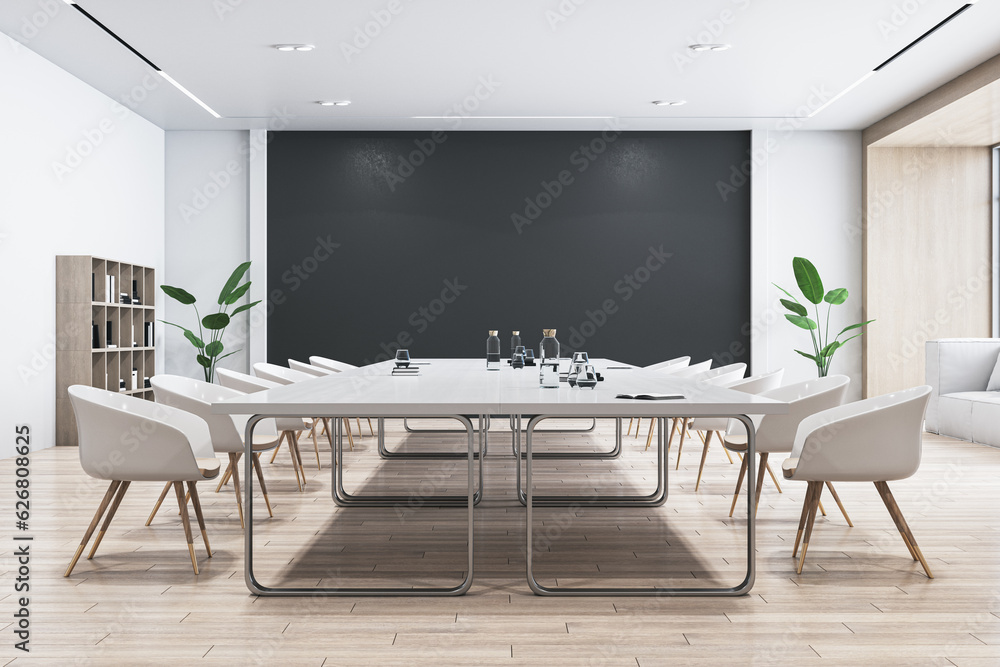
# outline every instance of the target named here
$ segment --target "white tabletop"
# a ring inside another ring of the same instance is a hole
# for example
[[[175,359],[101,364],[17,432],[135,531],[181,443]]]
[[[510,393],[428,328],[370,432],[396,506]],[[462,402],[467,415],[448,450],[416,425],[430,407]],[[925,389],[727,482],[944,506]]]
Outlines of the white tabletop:
[[[558,388],[540,388],[537,366],[514,370],[504,361],[499,371],[488,371],[484,359],[416,359],[413,367],[420,370],[417,376],[395,376],[391,374],[394,363],[389,361],[239,397],[213,405],[213,412],[233,414],[264,414],[270,416],[407,416],[503,414],[545,414],[571,416],[662,416],[670,414],[690,416],[746,414],[782,414],[788,412],[788,404],[689,380],[679,379],[638,368],[616,369],[627,364],[605,359],[590,361],[604,378],[594,389],[572,388],[565,382]],[[685,399],[656,401],[615,399],[616,393],[682,393]]]

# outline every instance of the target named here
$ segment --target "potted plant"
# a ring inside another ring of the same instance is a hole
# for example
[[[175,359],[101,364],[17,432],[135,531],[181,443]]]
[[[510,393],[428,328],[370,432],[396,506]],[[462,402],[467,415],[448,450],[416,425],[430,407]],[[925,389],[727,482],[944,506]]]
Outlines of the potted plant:
[[[197,349],[196,358],[199,365],[203,368],[205,382],[214,382],[214,374],[218,361],[239,351],[235,350],[222,355],[224,348],[222,339],[226,329],[235,315],[248,310],[261,302],[257,301],[239,306],[227,313],[229,307],[236,304],[249,290],[251,282],[238,284],[249,269],[251,262],[244,262],[237,267],[226,282],[218,298],[218,311],[201,317],[196,304],[196,298],[188,292],[181,288],[165,285],[160,286],[165,294],[183,304],[193,306],[198,320],[198,334],[180,325],[161,320],[166,324],[180,328],[184,333],[185,338]],[[206,342],[204,330],[209,330],[210,337]]]
[[[876,320],[871,320],[847,326],[838,333],[832,341],[829,338],[830,314],[833,305],[842,305],[848,298],[848,289],[838,288],[825,292],[822,281],[815,266],[807,259],[800,257],[794,257],[792,262],[793,270],[798,287],[806,301],[812,304],[815,312],[815,319],[809,317],[807,307],[801,303],[788,291],[776,284],[773,284],[792,300],[780,299],[781,304],[792,313],[785,313],[786,319],[796,326],[810,332],[813,348],[813,355],[799,350],[794,350],[799,354],[813,361],[816,365],[819,377],[826,377],[835,352],[850,340],[863,334],[862,330],[843,340],[839,337],[850,331],[861,328]],[[822,303],[828,303],[825,322],[821,317],[819,308]]]

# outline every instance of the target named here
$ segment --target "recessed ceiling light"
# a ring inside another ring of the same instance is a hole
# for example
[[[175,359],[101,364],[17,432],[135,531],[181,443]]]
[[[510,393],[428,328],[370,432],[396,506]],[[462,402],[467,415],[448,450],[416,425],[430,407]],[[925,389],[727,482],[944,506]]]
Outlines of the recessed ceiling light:
[[[708,51],[724,51],[731,48],[731,44],[717,43],[702,43],[698,44],[692,44],[687,47],[691,50],[697,52]]]
[[[315,49],[315,46],[311,44],[279,44],[274,46],[274,48],[280,51],[286,52],[295,51],[311,51]]]
[[[658,100],[651,103],[657,106],[680,106],[686,104],[686,100],[674,100],[670,101],[666,100]]]
[[[340,101],[321,101],[317,102],[322,106],[347,106],[352,103],[348,100],[342,100]]]

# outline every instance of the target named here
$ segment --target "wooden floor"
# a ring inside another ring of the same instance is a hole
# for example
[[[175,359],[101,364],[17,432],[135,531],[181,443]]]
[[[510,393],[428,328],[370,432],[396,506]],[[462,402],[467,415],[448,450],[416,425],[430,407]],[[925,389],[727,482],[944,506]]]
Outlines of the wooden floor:
[[[249,594],[243,579],[243,540],[232,492],[204,484],[202,496],[214,558],[208,559],[200,540],[195,541],[201,574],[193,575],[176,506],[166,504],[149,528],[142,525],[160,489],[158,484],[133,484],[94,561],[81,560],[70,579],[62,575],[106,487],[82,472],[73,448],[49,448],[31,455],[32,519],[32,542],[30,659],[13,648],[12,624],[3,625],[0,664],[153,664],[412,665],[674,665],[767,664],[1000,666],[1000,450],[926,434],[920,474],[891,486],[937,578],[929,581],[909,556],[872,484],[841,484],[838,489],[856,526],[850,529],[827,496],[828,517],[818,520],[803,574],[796,576],[791,551],[805,484],[784,481],[781,495],[767,479],[758,517],[756,586],[742,598],[541,598],[530,593],[524,579],[524,509],[516,502],[509,432],[496,425],[486,463],[485,499],[476,512],[476,578],[471,592],[460,598],[258,598]],[[729,520],[729,502],[738,469],[716,448],[710,452],[701,489],[693,492],[700,448],[688,441],[676,472],[676,443],[670,455],[669,499],[656,509],[559,508],[536,511],[537,569],[543,583],[566,585],[735,585],[745,568],[745,502]],[[382,509],[336,508],[331,501],[330,450],[323,446],[321,473],[309,441],[302,443],[309,485],[299,494],[286,451],[264,467],[275,517],[268,519],[259,495],[255,520],[259,580],[269,585],[431,585],[455,583],[463,576],[466,532],[463,510],[414,506]],[[630,439],[620,460],[537,462],[536,491],[646,493],[654,487],[655,453],[643,451],[644,439]],[[346,458],[346,486],[360,494],[391,490],[422,495],[464,492],[464,463],[382,461],[369,435]],[[9,621],[15,604],[12,511],[0,528],[4,549],[1,625]],[[388,442],[404,449],[440,442],[459,450],[461,438],[406,434],[395,421],[389,424]],[[614,428],[605,423],[588,436],[547,435],[537,450],[585,440],[591,448],[610,448]],[[14,461],[0,461],[0,483],[6,507],[13,508]]]

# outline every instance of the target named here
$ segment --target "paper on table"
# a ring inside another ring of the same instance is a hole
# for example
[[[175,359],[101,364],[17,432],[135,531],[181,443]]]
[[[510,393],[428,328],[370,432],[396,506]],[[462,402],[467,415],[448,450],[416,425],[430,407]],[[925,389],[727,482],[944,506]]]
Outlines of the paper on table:
[[[684,398],[684,394],[670,394],[648,393],[644,393],[640,394],[618,394],[616,398],[621,399],[644,400],[675,400]]]

